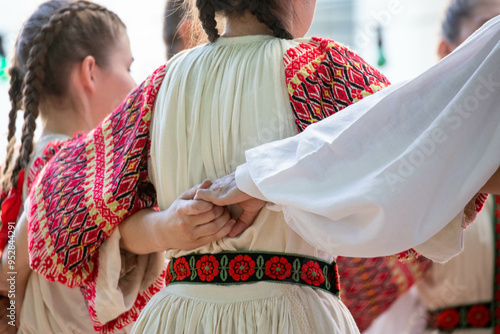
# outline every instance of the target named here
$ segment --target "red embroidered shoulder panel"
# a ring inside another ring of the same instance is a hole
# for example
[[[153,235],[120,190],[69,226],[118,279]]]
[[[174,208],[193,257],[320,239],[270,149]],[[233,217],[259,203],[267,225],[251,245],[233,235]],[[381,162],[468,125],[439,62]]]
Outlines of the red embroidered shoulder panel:
[[[307,43],[301,44],[297,47],[289,49],[284,57],[287,89],[299,132],[303,131],[307,126],[331,115],[389,85],[389,81],[377,70],[366,63],[363,59],[346,47],[332,40],[317,38],[313,38]]]

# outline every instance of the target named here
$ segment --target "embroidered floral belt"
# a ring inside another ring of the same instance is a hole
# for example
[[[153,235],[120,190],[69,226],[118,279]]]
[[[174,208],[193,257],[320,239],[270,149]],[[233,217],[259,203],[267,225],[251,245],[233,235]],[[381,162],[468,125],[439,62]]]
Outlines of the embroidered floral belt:
[[[491,303],[485,303],[481,304],[478,304],[442,309],[434,311],[428,311],[428,320],[427,329],[438,329],[442,331],[450,332],[454,330],[465,329],[490,328],[492,327],[491,315],[492,305]]]
[[[335,262],[330,263],[317,259],[294,254],[266,252],[240,251],[236,252],[226,252],[215,254],[194,254],[183,257],[173,258],[170,263],[166,279],[167,284],[182,283],[207,283],[220,285],[254,283],[264,281],[272,281],[282,283],[305,285],[318,289],[324,290],[338,296],[339,292],[339,282],[337,266]]]

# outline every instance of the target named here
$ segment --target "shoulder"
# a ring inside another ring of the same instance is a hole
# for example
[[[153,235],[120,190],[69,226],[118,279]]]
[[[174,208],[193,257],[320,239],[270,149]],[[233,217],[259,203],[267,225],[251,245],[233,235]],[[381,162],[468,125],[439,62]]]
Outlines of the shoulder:
[[[383,74],[368,64],[358,55],[347,47],[332,40],[320,38],[312,38],[303,40],[295,40],[298,45],[292,47],[287,50],[284,56],[286,87],[295,117],[299,132],[304,130],[309,125],[330,116],[352,104],[386,87],[390,84]]]
[[[298,39],[299,45],[288,49],[284,57],[284,60],[286,69],[287,83],[295,76],[301,72],[309,74],[315,72],[331,72],[333,81],[335,77],[341,77],[353,81],[367,90],[372,93],[371,85],[375,85],[375,91],[377,87],[384,88],[390,84],[389,80],[375,68],[366,62],[363,58],[346,46],[333,40],[324,38],[313,37],[309,39]]]
[[[37,176],[44,167],[53,156],[59,151],[61,146],[70,138],[64,135],[52,135],[45,139],[40,140],[35,147],[35,153],[31,159],[30,164],[28,170],[27,177],[25,181],[23,192],[23,198],[26,198],[29,191],[33,183]]]

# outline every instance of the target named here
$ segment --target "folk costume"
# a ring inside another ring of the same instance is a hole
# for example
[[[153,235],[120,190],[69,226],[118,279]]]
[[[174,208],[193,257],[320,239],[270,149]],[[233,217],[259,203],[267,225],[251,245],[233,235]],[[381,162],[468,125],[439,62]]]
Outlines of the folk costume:
[[[79,288],[70,288],[56,282],[50,282],[36,272],[32,272],[28,279],[22,311],[20,315],[20,325],[17,332],[21,334],[52,333],[95,333],[92,321],[90,319],[85,301]],[[35,151],[31,159],[27,172],[21,174],[20,179],[19,195],[20,202],[29,207],[26,197],[34,179],[39,172],[69,137],[59,134],[52,134],[41,137],[36,143]],[[2,212],[9,212],[15,216],[19,215],[20,206],[15,213],[15,208],[8,208],[11,210],[3,210],[7,207],[2,206]],[[129,333],[132,326],[128,326],[115,333]]]
[[[370,203],[374,183],[357,183],[358,176],[365,174],[364,182],[375,175],[376,165],[358,163],[352,174],[341,168],[345,158],[350,163],[350,154],[371,146],[375,152],[365,154],[377,164],[399,156],[403,145],[412,146],[408,139],[393,144],[394,152],[379,144],[388,133],[375,127],[379,137],[372,143],[366,143],[367,136],[358,145],[353,132],[347,145],[330,150],[307,152],[314,158],[316,152],[336,157],[309,165],[294,178],[281,177],[280,171],[289,167],[306,167],[302,164],[288,164],[323,139],[342,139],[338,130],[367,124],[364,115],[376,122],[379,112],[384,121],[393,108],[366,114],[365,108],[373,107],[379,96],[391,99],[395,89],[364,98],[389,84],[386,79],[347,48],[328,40],[282,40],[268,36],[246,36],[220,39],[213,43],[179,54],[132,93],[123,105],[90,134],[64,146],[41,173],[30,195],[30,256],[33,269],[49,279],[70,286],[81,286],[95,324],[103,332],[111,331],[132,320],[154,294],[133,328],[136,333],[159,332],[174,333],[189,332],[305,333],[309,332],[358,333],[356,325],[346,308],[335,295],[339,290],[334,255],[359,256],[389,255],[412,248],[436,259],[448,258],[460,250],[462,229],[475,215],[476,193],[500,163],[481,159],[500,149],[493,144],[475,154],[471,163],[457,169],[456,174],[477,175],[467,183],[459,200],[442,214],[432,210],[432,201],[444,194],[435,187],[414,192],[422,212],[404,222],[401,207],[392,216],[384,208],[393,208],[391,199],[399,205],[403,186],[392,193],[383,188],[382,208]],[[247,164],[237,170],[238,183],[249,193],[276,203],[263,209],[251,227],[236,238],[226,238],[191,251],[170,250],[165,254],[171,261],[165,277],[161,261],[150,260],[149,272],[137,271],[132,280],[140,283],[139,289],[121,290],[126,300],[134,300],[129,311],[114,319],[103,316],[103,302],[109,302],[113,279],[119,287],[124,278],[109,271],[101,249],[117,232],[116,227],[125,217],[142,208],[157,204],[163,211],[185,190],[207,178],[213,179],[230,173],[245,160],[244,151],[263,143],[288,137],[317,120],[335,113],[359,99],[366,102],[349,117],[350,111],[341,112],[329,118],[332,131],[325,130],[321,122],[300,134],[310,140],[298,149],[294,139],[263,146],[276,154],[270,167],[270,154],[262,154],[262,165],[255,154],[261,147],[247,152]],[[463,150],[499,136],[490,113],[484,112],[476,123],[489,123],[485,135],[465,136],[469,143],[457,142]],[[394,119],[393,130],[398,134],[404,130],[414,137],[425,129],[419,127],[410,133],[407,119]],[[330,183],[330,178],[337,183],[341,177],[344,183],[328,189],[320,185],[308,186],[305,178]],[[266,179],[277,176],[284,188],[270,192]],[[422,117],[421,125],[436,117],[436,113]],[[472,198],[472,210],[463,215],[463,209]],[[447,106],[432,99],[437,111]],[[409,174],[406,181],[413,186],[414,176]],[[316,192],[315,202],[304,199]],[[165,279],[168,286],[157,294]],[[486,60],[478,55],[477,66]],[[443,95],[452,95],[458,94],[451,89]],[[265,173],[273,168],[278,174]],[[299,196],[304,203],[294,202]],[[435,179],[437,171],[428,176]]]

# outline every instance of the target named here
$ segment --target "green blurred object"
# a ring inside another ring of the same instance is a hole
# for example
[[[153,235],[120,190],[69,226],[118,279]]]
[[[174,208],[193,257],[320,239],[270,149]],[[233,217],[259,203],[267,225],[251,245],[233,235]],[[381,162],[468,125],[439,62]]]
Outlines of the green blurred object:
[[[7,61],[5,57],[5,56],[0,55],[0,81],[9,81],[8,69],[7,68]]]
[[[383,52],[383,50],[381,46],[379,46],[379,54],[378,63],[377,61],[378,66],[384,66],[386,63],[387,62]]]
[[[6,55],[3,48],[3,36],[0,35],[0,81],[9,81],[8,70]]]
[[[380,26],[377,27],[378,46],[378,50],[379,56],[377,64],[381,67],[385,65],[387,61],[384,55],[383,43],[382,32],[382,27]]]

